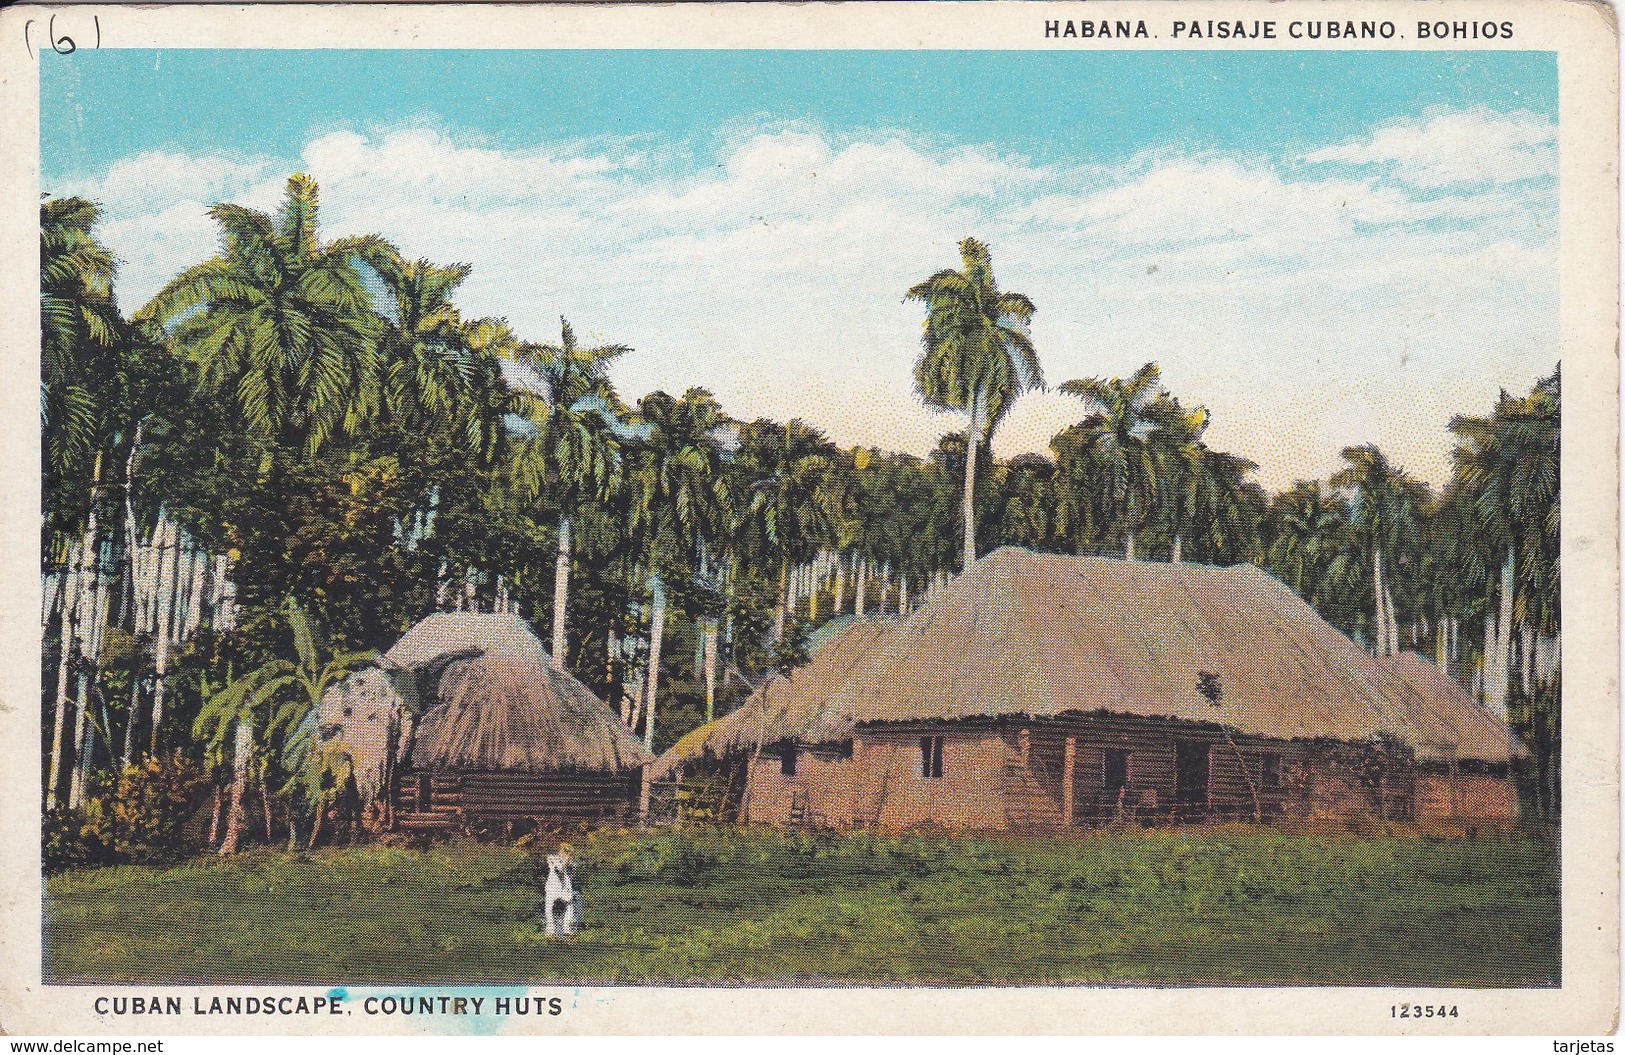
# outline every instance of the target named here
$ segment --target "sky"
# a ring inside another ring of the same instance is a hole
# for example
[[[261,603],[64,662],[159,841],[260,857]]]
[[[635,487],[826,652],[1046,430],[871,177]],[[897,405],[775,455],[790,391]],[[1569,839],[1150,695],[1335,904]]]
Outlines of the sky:
[[[1343,446],[1375,441],[1413,472],[1438,484],[1448,475],[1451,415],[1486,411],[1499,389],[1524,390],[1557,363],[1557,64],[1549,52],[1307,52],[215,51],[106,50],[41,56],[42,187],[48,194],[82,194],[105,207],[104,239],[120,257],[120,304],[132,312],[177,272],[216,251],[208,205],[223,200],[274,210],[288,174],[305,170],[321,184],[323,237],[380,232],[410,256],[473,266],[457,300],[467,315],[504,315],[525,340],[556,340],[562,314],[584,339],[632,345],[612,374],[624,397],[703,384],[737,417],[805,417],[840,442],[924,453],[963,419],[923,407],[911,388],[923,310],[902,300],[908,286],[958,261],[956,243],[971,234],[990,244],[1000,285],[1036,302],[1032,332],[1051,390],[1020,399],[994,439],[998,455],[1046,449],[1050,437],[1085,411],[1057,388],[1070,377],[1123,376],[1154,359],[1173,393],[1212,412],[1209,443],[1252,457],[1269,487],[1333,472]]]

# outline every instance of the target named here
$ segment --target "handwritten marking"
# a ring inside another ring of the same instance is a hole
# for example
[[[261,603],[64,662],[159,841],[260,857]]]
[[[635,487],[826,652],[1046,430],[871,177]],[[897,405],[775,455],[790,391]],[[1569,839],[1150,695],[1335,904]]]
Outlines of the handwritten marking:
[[[47,23],[47,39],[53,51],[58,54],[67,55],[79,50],[79,44],[65,32],[58,35],[55,29],[57,15],[53,12]],[[23,31],[25,46],[31,58],[37,58],[39,50],[35,47],[32,30],[38,20],[29,18],[24,24]],[[101,33],[98,15],[93,15],[94,39],[92,50],[99,50],[101,43]]]

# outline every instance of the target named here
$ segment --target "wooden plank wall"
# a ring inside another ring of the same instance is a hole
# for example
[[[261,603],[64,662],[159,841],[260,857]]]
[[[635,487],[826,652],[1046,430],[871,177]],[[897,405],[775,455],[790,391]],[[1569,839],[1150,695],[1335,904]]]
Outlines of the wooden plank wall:
[[[1209,757],[1208,814],[1251,818],[1255,812],[1253,788],[1258,788],[1258,811],[1267,817],[1281,814],[1287,791],[1262,788],[1264,754],[1281,754],[1283,768],[1306,755],[1303,746],[1238,737],[1234,749],[1219,729],[1130,718],[1099,717],[1020,726],[1007,736],[1018,758],[1023,728],[1028,729],[1028,764],[1011,778],[1028,804],[1021,812],[1036,826],[1098,823],[1118,818],[1120,806],[1118,795],[1106,789],[1106,753],[1109,748],[1128,751],[1128,785],[1123,792],[1121,805],[1124,818],[1157,819],[1174,814],[1177,785],[1177,743],[1184,741],[1205,744]],[[1068,751],[1072,756],[1070,797],[1064,777]],[[1072,809],[1063,809],[1069,796]]]
[[[1056,720],[973,723],[913,723],[886,728],[885,735],[905,741],[945,729],[962,738],[975,736],[979,727],[994,731],[1004,744],[1005,828],[1041,830],[1104,823],[1120,819],[1159,823],[1174,820],[1328,819],[1362,817],[1406,820],[1414,816],[1415,766],[1399,755],[1389,758],[1380,783],[1373,783],[1368,750],[1364,745],[1280,741],[1229,735],[1220,727],[1163,720],[1113,716],[1091,716]],[[1178,803],[1178,746],[1181,742],[1201,744],[1207,751],[1206,803]],[[1128,751],[1128,781],[1121,800],[1105,788],[1106,751],[1113,748]],[[1265,787],[1265,757],[1277,756],[1278,786]],[[879,729],[859,730],[859,743],[880,736]],[[956,808],[961,817],[977,811],[962,801]],[[979,793],[991,804],[993,788],[982,788]]]
[[[1341,822],[1364,818],[1402,821],[1433,816],[1474,816],[1517,819],[1517,799],[1510,780],[1501,776],[1457,774],[1453,786],[1419,777],[1408,755],[1374,756],[1366,745],[1228,737],[1220,727],[1130,717],[1092,716],[1056,720],[907,723],[859,728],[849,758],[827,749],[821,755],[802,746],[795,776],[784,776],[777,752],[765,751],[750,772],[750,820],[837,828],[868,826],[891,830],[924,824],[975,830],[1052,830],[1124,820],[1151,823],[1209,820]],[[1205,803],[1177,803],[1179,743],[1202,744],[1209,764]],[[927,779],[920,771],[921,736],[943,736],[943,777]],[[1105,788],[1107,750],[1128,751],[1127,784],[1121,800]],[[1266,757],[1276,756],[1277,785],[1265,786]]]
[[[592,773],[533,774],[520,772],[475,771],[435,773],[431,778],[431,799],[428,814],[417,807],[418,773],[400,773],[396,793],[397,817],[408,827],[436,826],[445,827],[468,821],[531,820],[544,825],[561,824],[623,822],[636,811],[639,791],[636,776]]]

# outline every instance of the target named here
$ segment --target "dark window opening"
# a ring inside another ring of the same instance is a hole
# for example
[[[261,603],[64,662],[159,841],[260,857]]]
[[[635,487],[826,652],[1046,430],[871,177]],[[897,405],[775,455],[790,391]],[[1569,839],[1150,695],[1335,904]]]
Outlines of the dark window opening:
[[[1113,800],[1127,787],[1129,781],[1130,750],[1121,748],[1108,748],[1104,750],[1103,787]]]
[[[429,774],[420,774],[417,778],[417,812],[428,812],[432,806],[432,782]]]
[[[1262,789],[1272,791],[1281,789],[1282,783],[1282,756],[1277,753],[1266,753],[1261,756],[1261,774],[1260,781]]]
[[[944,738],[940,736],[928,736],[920,738],[921,758],[921,776],[927,779],[940,779],[943,775],[943,756]]]
[[[796,776],[797,746],[792,742],[781,745],[780,752],[781,774],[787,776]]]
[[[1208,743],[1182,741],[1176,743],[1176,800],[1180,805],[1198,807],[1205,806],[1208,801],[1210,750]]]

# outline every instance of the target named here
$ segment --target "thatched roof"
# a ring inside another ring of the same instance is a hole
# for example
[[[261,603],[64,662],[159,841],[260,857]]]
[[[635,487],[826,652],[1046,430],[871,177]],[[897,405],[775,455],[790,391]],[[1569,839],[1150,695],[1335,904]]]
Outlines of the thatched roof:
[[[384,655],[384,667],[399,670],[428,668],[451,660],[479,654],[502,653],[547,657],[546,649],[526,621],[516,615],[458,612],[440,612],[428,616],[409,629]]]
[[[701,745],[714,753],[789,738],[812,742],[845,737],[854,724],[1010,717],[1041,718],[1097,712],[1221,724],[1245,735],[1287,740],[1324,738],[1357,741],[1384,735],[1399,737],[1426,758],[1445,755],[1504,762],[1517,747],[1504,729],[1466,695],[1422,691],[1359,648],[1280,582],[1253,566],[1222,568],[1039,554],[1007,548],[987,556],[908,617],[861,639],[850,627],[786,681],[766,686],[708,733]],[[1202,672],[1215,674],[1223,694],[1215,707],[1196,687]]]
[[[857,674],[859,667],[872,663],[885,636],[896,620],[881,618],[851,622],[835,631],[813,649],[808,663],[787,675],[773,675],[735,711],[684,736],[659,759],[653,772],[657,780],[678,763],[707,754],[719,756],[785,740],[818,743],[844,740],[851,736],[855,718],[850,709],[840,710],[831,706],[841,686]]]
[[[1421,699],[1436,726],[1438,739],[1432,746],[1421,748],[1424,754],[1443,756],[1454,753],[1458,757],[1500,762],[1508,756],[1522,758],[1529,756],[1528,749],[1511,734],[1505,724],[1477,703],[1459,683],[1428,658],[1415,652],[1403,652],[1377,661],[1388,671],[1403,680]]]
[[[431,698],[436,701],[419,721],[412,759],[417,768],[541,771],[621,771],[637,767],[651,759],[641,742],[623,725],[616,714],[575,677],[552,669],[550,657],[527,623],[518,616],[439,612],[416,625],[384,657],[385,666],[398,670],[420,672],[435,682]]]

